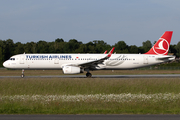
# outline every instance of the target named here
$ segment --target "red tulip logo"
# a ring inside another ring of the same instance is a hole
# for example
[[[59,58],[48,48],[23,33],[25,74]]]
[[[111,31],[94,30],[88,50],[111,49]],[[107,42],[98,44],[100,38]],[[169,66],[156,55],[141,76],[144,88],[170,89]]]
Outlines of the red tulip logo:
[[[157,54],[166,54],[168,52],[169,48],[169,44],[166,39],[160,38],[157,43],[153,46],[153,51]]]

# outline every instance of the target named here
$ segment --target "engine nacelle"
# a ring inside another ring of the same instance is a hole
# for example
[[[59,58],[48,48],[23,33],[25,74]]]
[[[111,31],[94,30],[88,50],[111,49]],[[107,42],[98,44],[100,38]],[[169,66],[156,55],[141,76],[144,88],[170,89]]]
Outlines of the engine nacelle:
[[[63,73],[66,74],[74,74],[83,73],[83,71],[80,67],[70,66],[62,66]]]

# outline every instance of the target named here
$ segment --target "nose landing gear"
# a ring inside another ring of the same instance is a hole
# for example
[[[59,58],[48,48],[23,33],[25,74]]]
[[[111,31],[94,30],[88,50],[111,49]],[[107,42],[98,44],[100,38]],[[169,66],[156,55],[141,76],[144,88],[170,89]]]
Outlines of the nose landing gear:
[[[22,77],[23,79],[25,75],[24,74],[24,69],[22,69],[21,79]]]

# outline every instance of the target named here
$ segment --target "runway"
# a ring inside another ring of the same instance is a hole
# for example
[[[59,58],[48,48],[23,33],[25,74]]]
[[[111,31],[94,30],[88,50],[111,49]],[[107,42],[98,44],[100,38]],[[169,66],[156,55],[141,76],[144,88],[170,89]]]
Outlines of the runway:
[[[92,75],[92,78],[176,78],[180,77],[180,74],[150,74],[146,75]],[[46,76],[42,75],[44,76],[26,76],[23,78],[86,78],[86,76],[84,75],[50,75]],[[0,76],[0,78],[21,78],[21,76]]]
[[[180,116],[180,115],[0,115],[0,119],[5,120],[13,120],[11,119],[16,120],[51,120],[49,119],[54,120],[82,120],[80,119],[87,120],[172,120],[170,119],[175,120],[179,120]]]

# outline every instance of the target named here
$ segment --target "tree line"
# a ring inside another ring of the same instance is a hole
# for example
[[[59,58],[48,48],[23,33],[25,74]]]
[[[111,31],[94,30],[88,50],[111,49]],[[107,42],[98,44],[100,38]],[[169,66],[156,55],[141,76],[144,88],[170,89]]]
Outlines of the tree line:
[[[62,39],[58,38],[54,40],[56,41],[50,42],[48,42],[41,40],[37,42],[28,42],[24,44],[20,42],[14,43],[12,39],[2,40],[0,40],[0,66],[2,66],[2,63],[6,60],[10,58],[12,56],[17,54],[28,53],[102,53],[107,50],[109,51],[112,47],[115,47],[115,52],[118,53],[144,53],[148,51],[152,46],[152,45],[151,41],[148,40],[142,43],[142,46],[138,47],[135,45],[128,45],[123,41],[119,41],[114,45],[110,45],[105,42],[102,40],[97,40],[91,41],[87,43],[82,43],[82,42],[75,39],[71,39],[67,42],[66,42],[61,38]],[[170,45],[170,48],[169,53],[172,53],[178,57],[180,57],[180,43],[179,41],[177,45]]]

